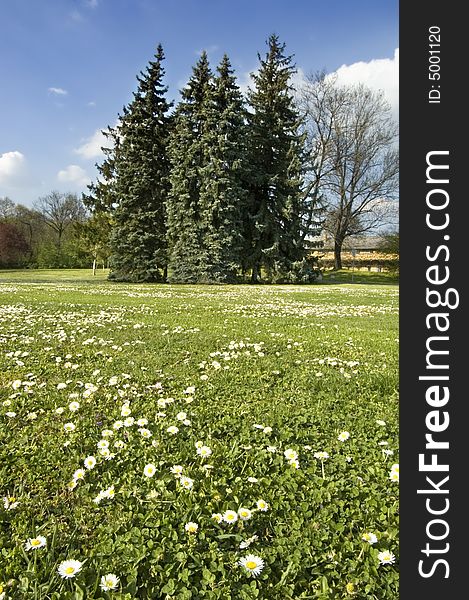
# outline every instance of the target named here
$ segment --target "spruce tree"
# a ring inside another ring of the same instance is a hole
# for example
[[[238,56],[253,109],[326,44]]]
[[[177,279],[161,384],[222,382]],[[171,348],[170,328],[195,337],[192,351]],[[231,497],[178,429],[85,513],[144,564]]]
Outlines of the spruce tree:
[[[167,254],[166,222],[165,207],[169,185],[169,171],[168,144],[171,121],[169,111],[171,104],[164,98],[168,88],[163,85],[164,70],[162,64],[164,57],[163,49],[159,44],[155,57],[138,77],[138,88],[131,103],[125,109],[118,126],[119,148],[113,165],[112,193],[116,206],[113,215],[113,230],[111,238],[111,278],[123,281],[165,281],[168,259]]]
[[[207,212],[201,204],[201,191],[204,185],[204,179],[207,175],[207,166],[210,161],[210,148],[212,133],[211,105],[213,86],[213,78],[207,55],[204,51],[193,69],[193,73],[188,83],[181,93],[182,98],[176,109],[174,124],[170,145],[171,173],[170,177],[171,185],[167,207],[168,227],[168,236],[170,247],[169,270],[169,281],[177,283],[196,283],[201,281],[208,264],[204,240],[207,227]]]
[[[205,255],[206,261],[201,279],[208,282],[221,283],[236,282],[242,244],[241,211],[245,195],[243,185],[246,166],[245,147],[246,126],[243,100],[227,55],[225,55],[217,69],[218,75],[214,80],[210,110],[210,123],[206,136],[209,147],[209,162],[202,172],[201,201],[205,225],[203,244],[206,250]]]
[[[268,41],[268,51],[264,59],[259,55],[260,69],[252,76],[255,86],[248,94],[250,109],[248,120],[249,126],[249,162],[251,170],[249,180],[249,193],[245,210],[244,231],[246,242],[243,254],[244,270],[251,269],[253,283],[260,279],[261,267],[265,269],[269,278],[284,279],[305,256],[301,236],[302,195],[302,156],[303,138],[299,131],[300,117],[295,107],[290,80],[295,70],[291,56],[285,56],[285,44],[280,44],[277,35],[271,35]]]

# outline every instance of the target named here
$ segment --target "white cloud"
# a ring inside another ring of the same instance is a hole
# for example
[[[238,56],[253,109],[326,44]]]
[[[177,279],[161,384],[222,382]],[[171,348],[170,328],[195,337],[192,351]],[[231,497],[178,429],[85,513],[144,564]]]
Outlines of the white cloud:
[[[393,58],[378,59],[374,59],[368,62],[360,61],[349,65],[343,64],[333,75],[337,76],[337,80],[339,84],[348,85],[352,85],[361,83],[375,90],[382,90],[387,100],[390,104],[393,116],[397,121],[399,109],[399,49],[395,49]],[[254,88],[254,83],[251,77],[251,73],[257,73],[257,68],[252,71],[243,73],[238,76],[238,84],[243,94],[247,93],[249,87]],[[293,76],[290,83],[297,89],[300,89],[306,78],[304,71],[301,67],[297,67],[297,71]]]
[[[86,6],[92,9],[93,9],[97,8],[98,4],[98,0],[86,0],[85,2]]]
[[[86,159],[91,159],[99,157],[103,155],[101,147],[107,147],[110,143],[103,134],[102,130],[98,129],[88,138],[84,142],[82,145],[75,149],[75,153],[81,156]]]
[[[68,93],[65,89],[56,87],[49,87],[48,90],[49,93],[57,95],[67,95]]]
[[[65,183],[75,184],[82,187],[90,183],[90,179],[87,174],[85,170],[81,167],[77,165],[69,165],[64,169],[59,171],[57,175],[58,181]]]
[[[26,160],[24,155],[18,151],[10,151],[12,152],[7,152],[0,155],[0,184],[7,186],[10,185],[14,186],[20,183],[26,174]]]
[[[342,65],[336,72],[338,83],[345,85],[351,85],[361,83],[375,90],[382,90],[391,106],[393,116],[397,119],[399,108],[399,49],[395,49],[394,58],[374,59],[368,62],[361,61],[348,65]]]

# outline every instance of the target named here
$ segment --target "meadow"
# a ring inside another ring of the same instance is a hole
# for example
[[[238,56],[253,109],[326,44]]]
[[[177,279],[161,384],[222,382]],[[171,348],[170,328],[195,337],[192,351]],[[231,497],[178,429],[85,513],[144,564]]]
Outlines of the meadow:
[[[108,282],[103,272],[34,272],[0,273],[0,600],[195,599],[354,599],[395,600],[398,596],[398,460],[398,287],[394,285],[329,283],[306,286],[249,286],[127,285]]]

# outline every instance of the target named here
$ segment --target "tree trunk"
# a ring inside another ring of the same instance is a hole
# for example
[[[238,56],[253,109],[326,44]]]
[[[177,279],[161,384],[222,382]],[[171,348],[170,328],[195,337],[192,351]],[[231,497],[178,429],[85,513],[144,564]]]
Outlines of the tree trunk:
[[[165,266],[163,272],[163,282],[167,282],[168,273],[168,269],[167,266]]]
[[[94,259],[93,262],[92,271],[93,269],[93,277],[96,273],[96,259]]]
[[[251,282],[252,283],[257,283],[258,281],[258,266],[259,265],[255,264],[252,269]]]
[[[334,270],[341,270],[342,268],[341,252],[342,250],[342,241],[336,239],[334,243]]]

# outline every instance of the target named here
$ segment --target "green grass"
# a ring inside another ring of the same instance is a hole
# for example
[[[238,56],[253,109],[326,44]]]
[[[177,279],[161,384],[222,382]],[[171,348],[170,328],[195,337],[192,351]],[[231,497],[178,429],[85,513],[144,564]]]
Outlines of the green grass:
[[[398,485],[389,479],[392,464],[398,463],[398,287],[391,285],[221,286],[119,285],[82,271],[0,272],[0,496],[17,498],[0,504],[0,582],[10,598],[50,600],[86,599],[258,599],[271,600],[361,598],[393,600],[398,596]],[[244,507],[253,511],[249,520],[218,524],[211,515]],[[266,566],[255,578],[238,561],[249,553],[262,557]],[[84,563],[75,578],[64,579],[56,572],[60,563],[69,558]],[[69,485],[86,456],[95,456],[98,462],[72,490]],[[112,572],[121,579],[115,592],[100,589],[101,576]],[[25,550],[25,541],[40,534],[48,540],[45,548]],[[178,464],[194,484],[186,490],[170,469]],[[381,565],[377,553],[388,549],[396,555],[396,564]],[[110,442],[111,459],[101,456],[96,444],[103,438]],[[114,428],[130,409],[132,418],[148,421]],[[100,492],[113,486],[116,495],[94,502]],[[197,441],[212,449],[206,458],[197,453]],[[379,538],[373,546],[361,538],[369,531]],[[298,464],[289,464],[287,449],[298,453]],[[143,467],[154,464],[156,475],[146,478]],[[199,524],[196,534],[184,530],[189,521]],[[238,546],[253,536],[258,536],[246,550]],[[268,511],[257,510],[260,498],[268,504]],[[330,457],[321,461],[314,453],[326,451]],[[75,430],[67,434],[63,425],[73,422]],[[349,431],[349,439],[339,442],[338,435]],[[70,410],[70,402],[79,402],[78,411]],[[179,428],[175,435],[167,431],[173,424]],[[139,429],[149,430],[151,437],[145,438]]]
[[[109,269],[104,269],[98,268],[93,276],[92,269],[36,269],[26,270],[22,269],[12,270],[0,270],[0,282],[28,282],[32,283],[49,282],[71,282],[94,283],[105,281],[109,274]]]
[[[399,274],[392,272],[361,271],[348,269],[343,269],[338,271],[329,270],[323,272],[323,283],[344,284],[366,284],[383,285],[387,284],[396,285],[399,283]]]

